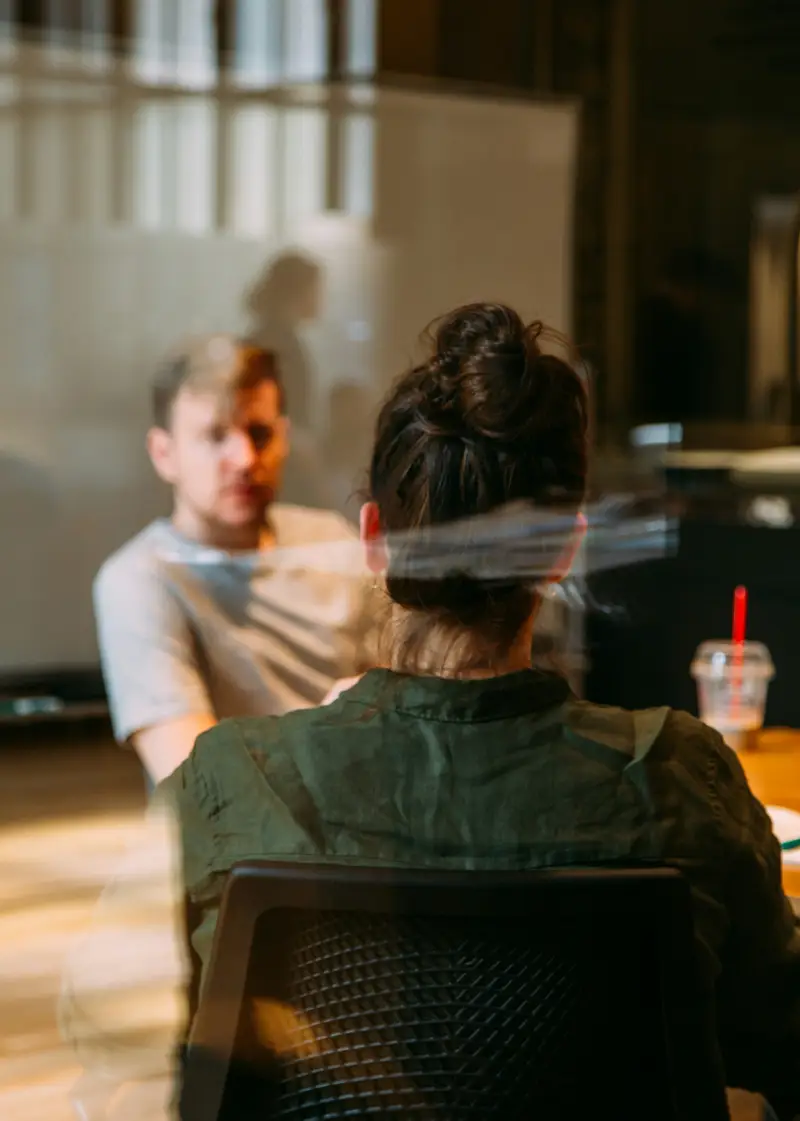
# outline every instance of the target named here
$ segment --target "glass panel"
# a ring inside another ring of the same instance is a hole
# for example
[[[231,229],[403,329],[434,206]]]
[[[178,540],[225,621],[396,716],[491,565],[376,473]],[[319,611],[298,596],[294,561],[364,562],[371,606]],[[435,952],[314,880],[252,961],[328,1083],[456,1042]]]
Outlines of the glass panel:
[[[374,138],[375,122],[371,115],[354,114],[346,116],[343,123],[342,195],[345,211],[352,216],[369,217],[373,214],[374,196]]]
[[[17,0],[0,0],[0,58],[7,59],[15,54],[16,44]]]
[[[194,233],[208,233],[215,225],[216,189],[216,103],[204,99],[182,103],[176,106],[175,118],[176,142],[176,227],[184,231]]]
[[[377,23],[376,0],[347,0],[346,11],[343,30],[345,38],[343,54],[345,74],[352,77],[370,77],[376,72],[377,56]]]
[[[54,107],[39,107],[30,120],[30,150],[31,162],[32,214],[38,221],[46,223],[57,222],[63,219],[69,198],[67,169],[69,152],[68,147],[69,133],[65,113]]]
[[[238,0],[235,6],[234,51],[232,77],[234,84],[244,88],[259,88],[280,83],[283,72],[283,0]]]
[[[111,110],[104,108],[83,111],[76,121],[78,155],[77,166],[77,213],[79,220],[99,226],[107,225],[112,221],[113,160],[113,118]]]
[[[47,57],[53,65],[66,66],[75,65],[75,58],[78,29],[75,22],[76,10],[72,0],[46,0],[44,7],[44,39],[47,44]]]
[[[284,79],[293,82],[324,80],[327,75],[327,12],[324,0],[284,0],[285,25],[286,29]]]
[[[16,113],[8,109],[4,109],[0,115],[0,221],[7,221],[16,217],[18,197],[19,153],[19,140],[20,136],[19,119]]]
[[[174,167],[168,163],[169,144],[172,121],[168,119],[172,112],[172,105],[151,102],[140,105],[134,119],[134,169],[133,216],[136,225],[149,229],[163,228],[169,223],[168,199],[173,192],[168,191],[168,177],[174,184]]]
[[[135,16],[135,24],[132,66],[134,76],[140,81],[151,84],[160,84],[171,79],[170,53],[166,48],[163,0],[137,0]]]
[[[285,112],[284,121],[283,208],[286,227],[290,229],[303,219],[325,211],[327,164],[327,136],[325,111],[317,109],[290,109]]]
[[[212,0],[170,0],[177,5],[177,51],[175,80],[178,85],[187,88],[204,89],[213,86],[217,79],[217,66],[213,8]]]
[[[111,62],[111,55],[109,33],[109,19],[108,0],[83,0],[82,11],[82,64],[92,69],[101,70],[108,68]]]
[[[279,111],[272,107],[248,106],[236,109],[231,124],[229,165],[231,174],[230,213],[228,223],[235,233],[249,237],[270,237],[275,233],[277,225],[277,147]]]

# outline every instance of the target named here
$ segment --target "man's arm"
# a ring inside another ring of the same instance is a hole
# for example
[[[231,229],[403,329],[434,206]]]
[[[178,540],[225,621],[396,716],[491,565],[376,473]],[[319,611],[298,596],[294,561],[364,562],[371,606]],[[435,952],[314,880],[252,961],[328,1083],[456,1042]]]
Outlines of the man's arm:
[[[199,735],[218,722],[212,712],[192,714],[151,726],[136,733],[131,737],[131,741],[152,781],[157,785],[171,774],[188,758]]]
[[[361,679],[361,675],[338,680],[331,688],[320,704],[323,706],[330,704],[334,701],[344,692],[351,688]]]
[[[132,743],[154,783],[160,782],[189,756],[197,736],[217,722],[213,707],[196,659],[194,638],[188,620],[158,568],[140,563],[130,566],[112,564],[101,571],[94,588],[96,622],[104,675],[115,733],[121,743]]]

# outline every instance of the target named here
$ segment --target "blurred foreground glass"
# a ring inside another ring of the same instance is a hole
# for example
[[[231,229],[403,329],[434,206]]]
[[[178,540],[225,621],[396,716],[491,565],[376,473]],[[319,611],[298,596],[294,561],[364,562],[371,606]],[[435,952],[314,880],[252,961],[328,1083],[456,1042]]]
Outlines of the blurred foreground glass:
[[[732,750],[738,751],[755,746],[755,733],[763,726],[768,686],[775,672],[770,653],[763,644],[756,642],[709,641],[702,644],[697,651],[690,670],[697,683],[700,720],[719,731]]]

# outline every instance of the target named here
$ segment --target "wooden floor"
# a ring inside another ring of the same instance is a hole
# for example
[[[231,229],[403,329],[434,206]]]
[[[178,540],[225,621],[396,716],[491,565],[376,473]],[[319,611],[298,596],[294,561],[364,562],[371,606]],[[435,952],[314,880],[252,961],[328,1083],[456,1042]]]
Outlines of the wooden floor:
[[[131,826],[143,809],[143,789],[140,770],[133,756],[114,746],[107,728],[95,725],[55,729],[0,729],[0,1015],[0,1118],[4,1121],[75,1121],[69,1095],[78,1073],[71,1050],[60,1041],[56,1019],[56,1001],[64,956],[87,921],[91,907],[117,864]]]

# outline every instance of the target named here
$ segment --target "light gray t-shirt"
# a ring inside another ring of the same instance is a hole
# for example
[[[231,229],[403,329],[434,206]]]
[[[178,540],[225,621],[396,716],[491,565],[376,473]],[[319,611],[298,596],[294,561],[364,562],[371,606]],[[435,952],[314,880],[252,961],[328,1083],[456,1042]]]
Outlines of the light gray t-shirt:
[[[376,605],[352,526],[334,512],[278,504],[269,511],[276,547],[252,553],[234,554],[202,546],[181,537],[167,520],[156,520],[105,562],[94,583],[95,609],[102,663],[116,737],[124,743],[136,732],[168,720],[209,711],[218,717],[276,714],[318,704],[337,679],[358,673],[375,663]]]

